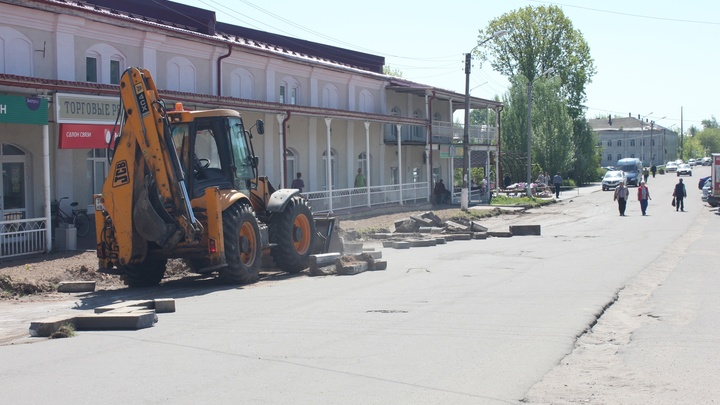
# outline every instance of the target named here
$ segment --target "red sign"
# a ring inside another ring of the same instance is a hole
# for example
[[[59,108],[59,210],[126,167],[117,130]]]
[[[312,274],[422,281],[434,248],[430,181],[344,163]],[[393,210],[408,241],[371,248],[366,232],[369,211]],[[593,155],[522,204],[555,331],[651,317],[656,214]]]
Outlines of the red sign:
[[[713,166],[711,170],[713,182],[713,188],[714,190],[712,194],[716,195],[720,194],[720,154],[712,154],[713,163],[712,161]]]
[[[76,124],[60,124],[59,149],[105,149],[112,138],[113,125]],[[116,130],[120,130],[117,126]],[[114,135],[119,137],[119,134]]]

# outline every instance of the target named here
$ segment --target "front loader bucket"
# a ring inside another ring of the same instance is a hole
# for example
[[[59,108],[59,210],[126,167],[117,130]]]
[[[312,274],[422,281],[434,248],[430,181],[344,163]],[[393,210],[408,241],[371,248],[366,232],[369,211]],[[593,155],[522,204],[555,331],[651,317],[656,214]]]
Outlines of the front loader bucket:
[[[313,254],[329,253],[328,252],[341,250],[341,243],[336,228],[339,221],[337,217],[332,217],[328,215],[323,217],[313,215],[317,237],[312,251]]]

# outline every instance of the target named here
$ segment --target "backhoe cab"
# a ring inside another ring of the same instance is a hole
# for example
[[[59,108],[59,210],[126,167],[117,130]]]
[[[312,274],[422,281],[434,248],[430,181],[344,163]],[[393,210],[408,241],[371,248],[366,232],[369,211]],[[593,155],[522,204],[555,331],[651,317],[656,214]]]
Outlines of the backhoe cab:
[[[162,280],[168,258],[185,258],[196,273],[218,272],[221,279],[229,283],[251,283],[257,281],[263,251],[270,252],[277,267],[293,274],[307,267],[309,257],[316,245],[327,248],[327,243],[315,243],[316,236],[322,239],[331,235],[317,235],[314,220],[306,199],[295,189],[274,189],[267,178],[258,175],[258,159],[254,154],[251,131],[245,129],[242,118],[237,111],[226,109],[187,111],[178,103],[173,111],[167,111],[147,70],[129,67],[120,79],[122,133],[112,144],[110,169],[101,194],[94,195],[99,270],[121,275],[129,286],[156,285]],[[258,134],[265,132],[263,122],[258,120],[254,126]]]

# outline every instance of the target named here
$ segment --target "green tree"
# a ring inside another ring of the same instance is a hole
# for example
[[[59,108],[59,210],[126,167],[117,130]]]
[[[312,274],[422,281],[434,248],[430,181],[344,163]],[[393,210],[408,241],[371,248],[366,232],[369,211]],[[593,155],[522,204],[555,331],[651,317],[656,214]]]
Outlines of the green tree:
[[[574,28],[571,22],[564,14],[561,8],[552,5],[535,7],[530,6],[508,13],[490,21],[486,29],[479,31],[479,39],[483,40],[493,33],[503,30],[507,31],[507,35],[488,42],[480,50],[487,49],[492,59],[491,65],[493,69],[508,77],[521,75],[531,81],[535,80],[540,74],[550,68],[554,69],[553,74],[561,79],[563,95],[566,100],[570,116],[574,119],[582,115],[584,110],[583,104],[586,100],[585,87],[590,81],[596,70],[588,45],[580,32]],[[484,60],[486,55],[477,51]]]
[[[683,156],[680,157],[685,161],[691,158],[701,157],[705,156],[705,150],[698,137],[689,137],[684,140]]]
[[[401,78],[403,77],[403,75],[402,71],[396,68],[392,68],[392,67],[388,65],[384,65],[386,66],[383,66],[383,73],[387,75],[393,76]]]
[[[713,128],[716,129],[720,128],[720,126],[714,116],[711,116],[711,119],[702,120],[701,123],[705,129]]]
[[[571,167],[575,153],[573,145],[573,123],[567,111],[567,107],[563,101],[558,95],[560,91],[560,81],[556,79],[537,80],[533,86],[532,137],[531,141],[532,147],[533,162],[537,163],[541,169],[550,173],[567,173]],[[537,176],[538,173],[533,173],[533,178]]]
[[[705,128],[692,137],[685,137],[685,149],[687,149],[687,144],[690,139],[696,139],[701,146],[703,151],[703,156],[708,156],[704,154],[715,153],[720,153],[720,128]]]

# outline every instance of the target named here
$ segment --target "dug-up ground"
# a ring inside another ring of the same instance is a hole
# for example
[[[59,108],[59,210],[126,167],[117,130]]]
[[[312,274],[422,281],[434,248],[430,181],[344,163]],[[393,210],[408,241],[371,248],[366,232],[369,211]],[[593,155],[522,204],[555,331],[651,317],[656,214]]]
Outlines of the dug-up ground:
[[[65,281],[95,281],[95,290],[115,290],[127,288],[120,277],[97,272],[98,262],[91,240],[77,246],[87,250],[62,251],[3,260],[0,264],[0,300],[48,301],[58,299],[64,299],[65,295],[57,292],[58,285]],[[443,206],[419,205],[380,210],[374,210],[340,216],[339,231],[341,236],[348,235],[361,238],[368,233],[379,232],[392,232],[396,221],[425,213],[431,211],[442,220],[465,219],[470,218],[490,228],[501,227],[525,211],[512,211],[499,208],[471,209],[465,212],[454,206]],[[196,275],[190,273],[182,260],[170,260],[164,281],[179,279]],[[506,226],[500,230],[508,230]]]

